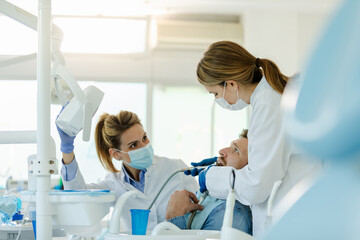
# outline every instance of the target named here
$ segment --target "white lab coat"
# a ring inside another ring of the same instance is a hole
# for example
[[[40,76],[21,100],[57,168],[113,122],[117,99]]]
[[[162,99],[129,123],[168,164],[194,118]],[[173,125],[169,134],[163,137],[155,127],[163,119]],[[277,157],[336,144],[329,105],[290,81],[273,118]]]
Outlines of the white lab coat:
[[[291,145],[285,135],[280,105],[282,95],[273,90],[264,77],[258,84],[249,100],[252,107],[252,112],[250,120],[248,135],[248,164],[243,168],[236,171],[235,191],[237,200],[244,204],[252,206],[253,224],[253,236],[258,237],[265,233],[265,224],[268,198],[271,192],[274,182],[282,179],[282,183],[274,200],[273,206],[274,208],[281,198],[302,178],[312,171],[318,164],[305,160],[303,155]],[[216,198],[225,199],[231,186],[232,172],[232,167],[214,167],[210,168],[206,176],[206,185],[210,195]]]
[[[136,198],[127,201],[124,207],[121,220],[121,229],[127,231],[131,231],[131,220],[130,209],[147,209],[162,185],[172,173],[182,168],[188,167],[182,160],[176,159],[171,159],[163,157],[155,156],[153,163],[147,170],[145,174],[145,184],[144,193],[151,199],[149,200]],[[187,189],[188,191],[195,192],[199,188],[196,180],[192,177],[180,172],[173,177],[164,188],[151,209],[149,217],[147,229],[150,230],[154,228],[158,223],[165,221],[166,207],[172,193],[177,190]],[[123,171],[107,174],[104,180],[98,183],[86,184],[80,171],[78,170],[74,179],[70,181],[64,181],[63,184],[65,189],[108,189],[116,193],[116,199],[126,192],[135,189],[133,186],[124,181],[124,175]]]

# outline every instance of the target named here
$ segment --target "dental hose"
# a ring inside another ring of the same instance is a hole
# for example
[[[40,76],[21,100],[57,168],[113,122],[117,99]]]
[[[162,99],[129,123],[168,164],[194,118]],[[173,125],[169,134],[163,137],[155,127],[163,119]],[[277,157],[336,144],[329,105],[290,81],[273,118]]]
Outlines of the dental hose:
[[[189,220],[187,224],[187,229],[191,229],[191,225],[195,216],[197,212],[198,211],[195,211],[191,213]],[[198,204],[202,204],[205,199],[208,195],[208,191],[205,191],[201,196],[199,200]]]
[[[162,186],[149,206],[147,210],[150,210],[155,202],[162,191],[163,189],[173,176],[175,176],[177,173],[187,171],[185,170],[190,170],[188,169],[181,169],[176,171],[172,174],[171,174]]]
[[[148,208],[147,210],[150,210],[155,202],[159,196],[163,189],[167,184],[173,176],[174,176],[178,173],[188,171],[186,170],[191,170],[195,168],[209,167],[207,166],[198,166],[196,167],[191,167],[178,170],[171,174],[162,186],[151,203]]]

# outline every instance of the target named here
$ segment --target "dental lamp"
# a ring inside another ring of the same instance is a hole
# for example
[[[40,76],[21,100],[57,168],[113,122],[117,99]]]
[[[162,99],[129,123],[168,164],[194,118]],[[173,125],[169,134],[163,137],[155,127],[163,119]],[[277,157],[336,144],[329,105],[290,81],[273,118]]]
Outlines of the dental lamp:
[[[62,112],[59,115],[56,121],[57,126],[63,131],[70,136],[76,136],[83,128],[83,141],[89,141],[90,137],[91,125],[91,121],[93,116],[96,112],[102,100],[104,93],[94,86],[89,86],[82,91],[78,84],[72,76],[64,66],[59,64],[55,69],[53,75],[55,82],[55,88],[60,102],[64,108]],[[74,96],[69,103],[66,97],[64,91],[59,83],[60,78],[65,80],[74,94]]]

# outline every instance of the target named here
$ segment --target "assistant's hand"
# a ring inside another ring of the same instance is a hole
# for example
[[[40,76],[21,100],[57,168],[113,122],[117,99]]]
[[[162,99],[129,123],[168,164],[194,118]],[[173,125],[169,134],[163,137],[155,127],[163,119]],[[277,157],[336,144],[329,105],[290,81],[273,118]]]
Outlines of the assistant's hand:
[[[171,196],[167,206],[166,213],[166,218],[167,220],[175,217],[184,215],[184,214],[198,210],[203,210],[203,206],[199,204],[198,205],[198,200],[195,195],[195,194],[184,189],[184,190],[179,191],[175,191]]]
[[[206,175],[208,171],[212,166],[209,166],[206,170],[202,171],[199,175],[199,179],[198,180],[200,188],[200,192],[202,193],[206,191],[207,190],[206,183]]]
[[[191,164],[193,167],[202,166],[207,166],[212,164],[216,162],[218,157],[212,157],[214,158],[210,158],[204,159],[201,161],[197,163],[196,162],[192,162]],[[206,168],[195,168],[191,170],[184,171],[184,174],[187,175],[195,176],[200,175],[198,174]]]
[[[74,140],[76,136],[71,137],[60,129],[56,123],[57,130],[59,134],[61,141],[61,145],[60,149],[62,153],[69,153],[73,152],[74,146]],[[56,119],[58,118],[61,112],[62,112],[66,105],[64,106],[63,106],[59,114]]]

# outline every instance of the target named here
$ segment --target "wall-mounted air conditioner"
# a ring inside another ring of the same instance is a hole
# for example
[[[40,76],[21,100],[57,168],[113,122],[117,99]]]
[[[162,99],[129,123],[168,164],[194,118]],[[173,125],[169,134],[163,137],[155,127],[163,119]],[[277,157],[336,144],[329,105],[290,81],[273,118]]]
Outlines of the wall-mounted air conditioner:
[[[202,50],[212,43],[221,40],[230,40],[241,44],[243,41],[243,31],[240,16],[205,15],[177,15],[169,17],[165,17],[156,19],[157,36],[157,42],[154,49],[181,49]]]

